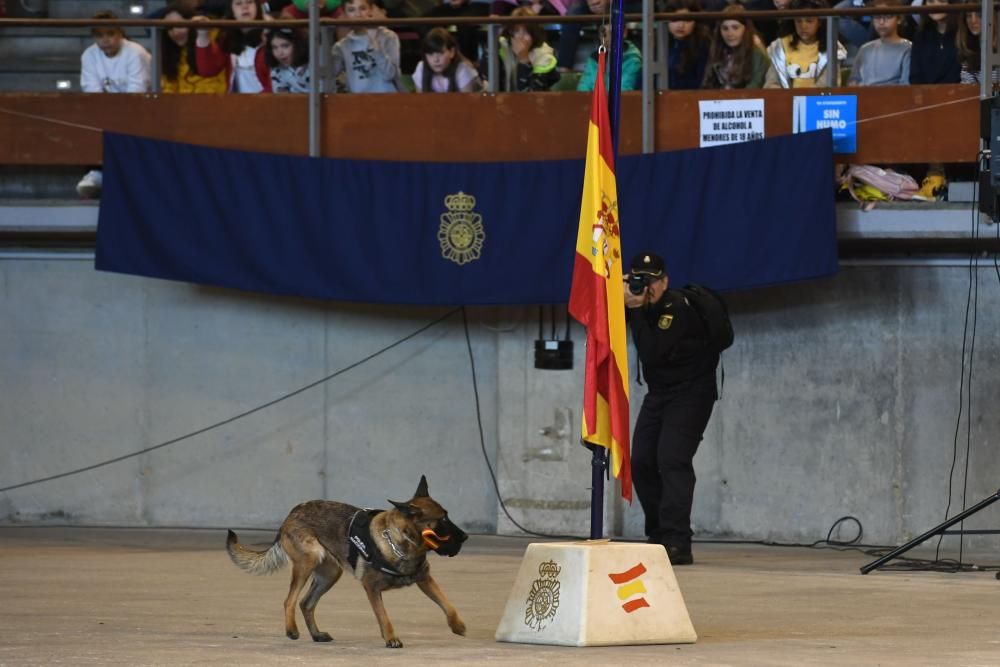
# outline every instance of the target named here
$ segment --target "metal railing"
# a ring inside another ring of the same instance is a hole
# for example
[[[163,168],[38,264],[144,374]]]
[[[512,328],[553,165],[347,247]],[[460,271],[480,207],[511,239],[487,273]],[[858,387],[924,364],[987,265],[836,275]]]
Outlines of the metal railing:
[[[193,21],[169,21],[149,19],[0,19],[0,27],[87,27],[104,26],[151,28],[152,93],[160,93],[160,52],[163,31],[177,26],[197,29],[232,27],[308,27],[310,91],[308,109],[309,155],[320,155],[320,120],[322,95],[334,92],[324,76],[332,42],[331,36],[337,27],[382,26],[419,28],[446,25],[482,25],[487,31],[487,94],[498,93],[499,67],[498,45],[500,31],[505,26],[532,24],[597,25],[606,21],[606,17],[593,15],[517,17],[479,17],[372,19],[320,18],[316,3],[310,3],[309,19],[285,19],[242,21],[217,19]],[[653,13],[653,0],[643,0],[642,14],[625,14],[626,22],[639,24],[642,35],[642,148],[645,153],[653,152],[654,122],[654,94],[669,90],[669,41],[668,22],[682,20],[704,22],[745,18],[751,21],[817,17],[826,20],[826,53],[837,54],[839,18],[878,15],[911,15],[939,13],[981,13],[981,35],[992,35],[996,21],[993,0],[983,0],[978,4],[933,5],[897,7],[869,7],[834,9],[802,9],[732,12],[709,12]],[[980,97],[992,96],[992,74],[998,59],[990,39],[981,39],[981,72]],[[839,66],[827,67],[827,88],[839,85]]]

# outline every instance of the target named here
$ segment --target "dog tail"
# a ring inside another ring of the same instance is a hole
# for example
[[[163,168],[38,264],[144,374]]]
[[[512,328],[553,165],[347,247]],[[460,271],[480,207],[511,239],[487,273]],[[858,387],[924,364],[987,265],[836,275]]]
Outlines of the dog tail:
[[[246,547],[239,543],[238,536],[230,529],[227,536],[226,549],[233,563],[243,570],[251,574],[260,575],[270,574],[282,568],[287,562],[287,555],[280,543],[278,535],[268,550],[258,551]]]

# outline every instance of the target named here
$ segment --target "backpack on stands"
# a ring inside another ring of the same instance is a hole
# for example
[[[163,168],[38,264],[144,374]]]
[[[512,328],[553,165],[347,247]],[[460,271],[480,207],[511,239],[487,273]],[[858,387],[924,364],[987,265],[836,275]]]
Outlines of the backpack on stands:
[[[708,336],[709,347],[715,352],[720,353],[729,348],[734,343],[734,332],[725,300],[720,293],[706,286],[693,283],[677,290],[683,295],[698,314],[705,326]]]
[[[841,188],[845,190],[868,211],[879,201],[926,199],[917,194],[920,188],[914,179],[907,174],[871,165],[851,165],[844,173],[840,180]]]

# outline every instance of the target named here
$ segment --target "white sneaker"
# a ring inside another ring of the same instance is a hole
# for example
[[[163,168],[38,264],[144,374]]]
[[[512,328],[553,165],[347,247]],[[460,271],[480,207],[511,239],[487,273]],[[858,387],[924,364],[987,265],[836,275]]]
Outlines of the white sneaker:
[[[76,187],[77,191],[81,197],[88,198],[99,198],[101,192],[103,179],[101,170],[91,170],[80,180]]]

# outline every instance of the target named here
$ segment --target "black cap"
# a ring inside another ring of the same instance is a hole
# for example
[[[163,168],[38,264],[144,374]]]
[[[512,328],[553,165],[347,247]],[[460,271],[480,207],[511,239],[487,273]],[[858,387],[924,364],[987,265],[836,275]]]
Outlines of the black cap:
[[[663,259],[657,254],[649,252],[644,252],[633,257],[631,264],[631,273],[637,275],[647,275],[655,277],[662,277],[665,273],[665,267]]]

